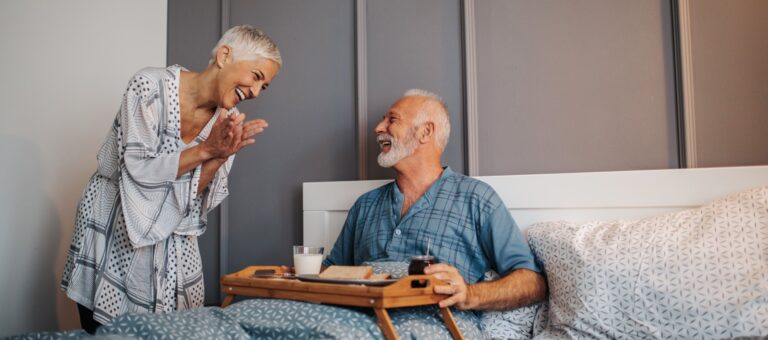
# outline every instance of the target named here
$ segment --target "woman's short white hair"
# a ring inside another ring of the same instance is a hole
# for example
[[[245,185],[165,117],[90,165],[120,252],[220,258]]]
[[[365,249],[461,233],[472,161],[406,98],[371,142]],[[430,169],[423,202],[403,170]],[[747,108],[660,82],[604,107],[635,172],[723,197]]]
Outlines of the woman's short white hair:
[[[227,45],[231,47],[233,60],[248,60],[265,59],[272,60],[282,67],[282,61],[280,53],[276,45],[264,32],[249,25],[235,26],[226,31],[213,49],[211,58],[208,64],[212,64],[215,60],[217,51],[221,46]]]
[[[440,150],[444,150],[448,142],[450,134],[450,116],[444,101],[440,96],[432,92],[420,89],[410,89],[404,93],[403,97],[414,96],[426,97],[435,104],[437,109],[433,111],[433,120],[426,110],[420,110],[414,120],[414,127],[418,127],[422,124],[432,120],[435,126],[435,137],[436,143]]]

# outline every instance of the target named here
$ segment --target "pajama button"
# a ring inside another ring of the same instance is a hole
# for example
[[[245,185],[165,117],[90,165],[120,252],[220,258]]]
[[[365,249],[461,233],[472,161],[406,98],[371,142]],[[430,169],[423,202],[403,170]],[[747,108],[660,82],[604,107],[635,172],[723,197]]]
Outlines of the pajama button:
[[[395,234],[399,236],[400,234],[401,236],[401,230],[399,229],[395,229]]]

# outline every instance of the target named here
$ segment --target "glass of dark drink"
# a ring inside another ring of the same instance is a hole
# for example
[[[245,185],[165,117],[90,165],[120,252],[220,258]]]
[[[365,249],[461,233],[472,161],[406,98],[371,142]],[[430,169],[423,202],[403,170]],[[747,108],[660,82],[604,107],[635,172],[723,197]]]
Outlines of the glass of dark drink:
[[[423,275],[426,267],[431,265],[437,263],[436,257],[429,255],[419,255],[417,256],[412,256],[411,261],[408,268],[408,275]]]

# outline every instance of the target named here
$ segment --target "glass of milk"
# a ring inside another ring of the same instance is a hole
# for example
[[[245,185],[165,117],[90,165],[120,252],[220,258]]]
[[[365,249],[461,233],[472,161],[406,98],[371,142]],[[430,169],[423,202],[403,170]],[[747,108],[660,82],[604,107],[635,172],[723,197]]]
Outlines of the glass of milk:
[[[296,245],[298,246],[293,246],[293,252],[294,270],[297,275],[308,274],[319,274],[320,272],[323,256],[324,247],[306,246]]]

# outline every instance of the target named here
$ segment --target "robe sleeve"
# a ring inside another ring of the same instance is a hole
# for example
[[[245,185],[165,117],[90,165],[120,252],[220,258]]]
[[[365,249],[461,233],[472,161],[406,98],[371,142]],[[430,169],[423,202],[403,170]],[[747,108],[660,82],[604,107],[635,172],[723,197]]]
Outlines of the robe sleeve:
[[[234,160],[235,155],[231,155],[228,159],[217,171],[214,177],[206,191],[206,194],[204,199],[202,208],[203,218],[212,210],[222,202],[229,194],[228,187],[228,176]]]
[[[223,201],[229,194],[228,187],[228,176],[232,167],[235,156],[233,153],[227,160],[217,171],[209,185],[203,193],[204,194],[201,211],[202,213],[202,217],[204,220],[206,215]],[[206,139],[210,133],[214,122],[218,119],[218,115],[222,114],[231,115],[235,115],[240,114],[239,110],[235,107],[228,111],[220,108],[215,117],[209,123],[202,132],[201,136]]]
[[[198,194],[202,169],[202,164],[197,166],[191,173],[191,189],[189,198],[189,205],[188,218],[193,220],[189,223],[184,223],[182,227],[176,229],[174,233],[180,235],[186,235],[199,236],[203,234],[206,228],[207,222],[207,214],[220,204],[228,195],[227,179],[233,163],[235,156],[234,154],[229,157],[225,163],[221,165],[205,190]],[[227,112],[220,109],[201,132],[198,138],[201,141],[207,139],[214,123],[222,113],[227,114],[237,114],[240,112],[235,108]]]
[[[177,178],[180,156],[178,148],[178,132],[166,126],[166,109],[163,82],[140,72],[130,82],[121,105],[117,139],[121,156],[119,182],[119,193],[129,239],[135,248],[154,244],[167,238],[173,233],[189,210],[192,173],[188,173]]]

